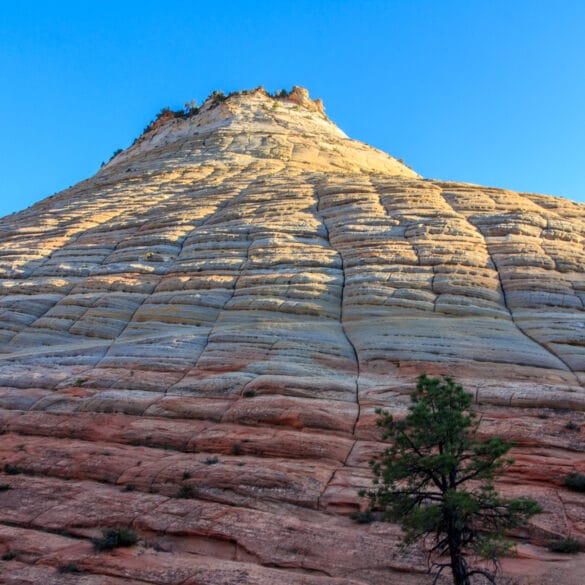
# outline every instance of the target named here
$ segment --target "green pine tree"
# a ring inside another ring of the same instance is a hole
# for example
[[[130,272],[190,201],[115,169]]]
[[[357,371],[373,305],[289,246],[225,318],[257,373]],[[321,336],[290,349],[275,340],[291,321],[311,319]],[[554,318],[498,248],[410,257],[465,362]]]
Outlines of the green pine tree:
[[[422,540],[426,543],[433,537],[432,546],[428,547],[430,569],[435,572],[435,583],[445,568],[451,568],[454,585],[471,585],[474,576],[481,576],[495,585],[499,567],[498,559],[512,547],[505,535],[506,531],[526,524],[529,518],[542,511],[538,503],[528,498],[504,499],[495,490],[494,481],[513,460],[505,457],[512,445],[498,437],[479,440],[476,435],[479,424],[476,414],[470,410],[473,398],[450,378],[433,378],[422,375],[412,396],[409,412],[404,420],[395,421],[389,413],[380,410],[378,423],[383,429],[383,439],[392,443],[371,464],[374,475],[374,489],[361,494],[369,496],[371,509],[381,511],[384,520],[400,523],[406,545]],[[472,557],[482,557],[493,561],[493,570],[470,566],[468,560]]]

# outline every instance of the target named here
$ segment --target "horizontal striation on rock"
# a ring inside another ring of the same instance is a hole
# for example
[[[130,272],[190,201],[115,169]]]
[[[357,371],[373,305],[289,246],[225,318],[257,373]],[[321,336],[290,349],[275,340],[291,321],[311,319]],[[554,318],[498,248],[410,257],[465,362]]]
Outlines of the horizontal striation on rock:
[[[561,562],[544,551],[545,540],[566,533],[585,538],[585,508],[561,483],[569,471],[585,471],[583,431],[571,429],[585,424],[585,207],[563,199],[466,184],[424,179],[391,156],[347,138],[299,88],[277,100],[258,90],[206,102],[196,116],[163,119],[89,179],[0,222],[0,459],[15,474],[4,473],[0,526],[0,553],[15,553],[6,583],[104,583],[370,585],[427,583],[425,559],[419,549],[397,550],[399,531],[393,524],[357,526],[347,516],[364,505],[356,493],[370,483],[368,460],[382,448],[375,430],[376,407],[403,415],[416,377],[421,373],[452,375],[474,394],[484,436],[496,433],[514,440],[516,462],[500,486],[508,494],[525,494],[527,485],[546,511],[532,522],[520,548],[519,567],[537,557],[542,576]],[[107,526],[132,525],[144,544],[121,555],[95,553],[89,540]],[[69,580],[55,569],[72,563],[79,568],[83,581]],[[562,576],[582,569],[565,560]]]

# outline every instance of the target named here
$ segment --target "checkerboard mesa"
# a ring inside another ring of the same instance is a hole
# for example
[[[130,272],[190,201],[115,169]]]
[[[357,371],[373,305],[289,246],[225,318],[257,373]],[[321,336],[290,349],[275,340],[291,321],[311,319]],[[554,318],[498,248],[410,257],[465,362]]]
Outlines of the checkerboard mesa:
[[[526,528],[510,571],[538,583],[550,578],[564,584],[584,573],[582,557],[548,551],[548,543],[568,537],[584,541],[582,495],[565,485],[563,477],[584,473],[585,287],[585,207],[564,199],[422,177],[395,158],[345,135],[302,88],[270,95],[261,88],[227,95],[213,94],[201,105],[190,103],[180,112],[165,111],[133,145],[116,154],[96,175],[0,222],[0,466],[1,470],[0,555],[7,555],[1,578],[10,583],[63,583],[59,567],[76,567],[87,583],[218,583],[242,581],[249,584],[361,585],[425,583],[425,556],[417,549],[401,552],[398,526],[352,522],[365,505],[357,493],[370,487],[369,459],[382,448],[375,426],[377,407],[399,417],[407,411],[409,391],[420,374],[452,376],[470,392],[481,419],[480,437],[500,436],[515,443],[514,463],[497,488],[508,498],[528,493],[545,508]],[[139,539],[132,547],[96,554],[92,543],[105,529],[131,529]]]

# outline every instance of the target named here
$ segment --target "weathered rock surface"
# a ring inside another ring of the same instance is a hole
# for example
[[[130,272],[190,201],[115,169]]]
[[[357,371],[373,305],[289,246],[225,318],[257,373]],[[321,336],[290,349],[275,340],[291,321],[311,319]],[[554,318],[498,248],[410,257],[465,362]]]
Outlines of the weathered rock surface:
[[[356,491],[370,484],[369,458],[381,449],[374,423],[377,406],[402,413],[418,373],[450,374],[473,393],[482,416],[481,432],[514,439],[516,462],[500,485],[503,492],[537,498],[545,510],[523,535],[518,557],[504,564],[525,583],[581,584],[585,574],[585,561],[548,553],[544,545],[551,537],[569,535],[585,540],[584,498],[564,488],[564,475],[585,469],[585,207],[563,199],[423,178],[390,156],[348,138],[324,116],[322,105],[299,88],[277,101],[260,90],[206,103],[197,115],[185,118],[166,117],[92,178],[0,222],[0,464],[6,469],[0,480],[0,581],[7,583],[159,584],[360,585],[427,583],[425,558],[418,549],[400,551],[398,527],[387,524],[357,525],[347,516],[362,505]],[[142,538],[138,547],[97,554],[89,541],[106,527],[131,526]]]

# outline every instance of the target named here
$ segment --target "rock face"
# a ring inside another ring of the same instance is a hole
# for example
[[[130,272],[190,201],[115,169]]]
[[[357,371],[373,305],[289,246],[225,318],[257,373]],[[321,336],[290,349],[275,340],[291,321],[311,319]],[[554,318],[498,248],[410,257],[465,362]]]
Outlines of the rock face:
[[[403,413],[416,377],[422,372],[451,375],[473,393],[482,416],[481,432],[514,439],[516,461],[499,486],[503,492],[537,498],[546,510],[520,535],[519,557],[504,564],[525,583],[582,584],[585,561],[547,552],[546,541],[566,534],[585,540],[584,496],[565,489],[562,479],[570,472],[585,472],[585,207],[559,198],[425,179],[390,156],[346,137],[300,87],[276,100],[261,90],[208,100],[196,115],[164,118],[88,180],[0,221],[0,462],[3,467],[0,514],[0,581],[11,584],[42,583],[212,585],[229,584],[369,585],[430,583],[420,549],[398,550],[399,530],[391,524],[357,525],[347,516],[362,505],[356,491],[370,484],[369,458],[382,449],[374,426],[376,406]],[[132,527],[142,540],[137,547],[97,553],[90,543],[105,527]]]

